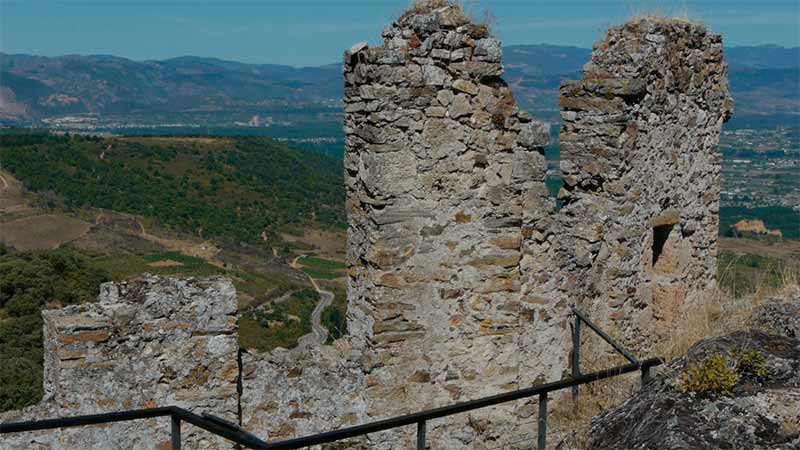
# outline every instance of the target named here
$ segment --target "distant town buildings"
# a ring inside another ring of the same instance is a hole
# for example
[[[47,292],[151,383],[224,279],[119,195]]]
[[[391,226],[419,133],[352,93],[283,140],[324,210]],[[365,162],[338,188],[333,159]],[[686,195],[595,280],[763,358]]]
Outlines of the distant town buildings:
[[[735,129],[722,131],[720,146],[724,156],[722,178],[721,205],[745,207],[783,206],[800,211],[800,129],[782,126],[778,126],[773,129]],[[146,131],[178,129],[197,129],[198,133],[211,134],[215,127],[263,128],[276,127],[302,127],[302,123],[269,115],[254,114],[249,120],[215,124],[211,126],[193,121],[156,121],[126,116],[103,116],[96,114],[75,114],[43,119],[40,124],[55,134],[72,134],[101,136],[134,133],[138,130]],[[307,135],[289,138],[285,137],[275,137],[281,141],[311,143],[335,143],[341,141],[340,137]],[[548,169],[548,178],[559,178],[560,170],[556,161]]]

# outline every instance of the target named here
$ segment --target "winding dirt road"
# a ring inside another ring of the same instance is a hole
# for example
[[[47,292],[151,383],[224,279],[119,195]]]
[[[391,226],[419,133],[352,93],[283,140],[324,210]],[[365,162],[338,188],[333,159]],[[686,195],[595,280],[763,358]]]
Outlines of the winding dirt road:
[[[320,300],[316,306],[312,313],[312,332],[303,336],[298,339],[298,344],[302,346],[321,345],[327,341],[329,331],[321,325],[321,313],[333,302],[334,294],[328,291],[318,289],[320,296]]]
[[[311,318],[312,332],[298,338],[298,346],[322,345],[327,341],[329,331],[321,325],[321,316],[324,311],[332,302],[334,298],[334,294],[329,291],[321,289],[314,278],[307,275],[310,282],[320,296],[320,300],[315,307],[312,313]],[[303,255],[294,258],[290,266],[297,270],[301,270],[298,261]]]

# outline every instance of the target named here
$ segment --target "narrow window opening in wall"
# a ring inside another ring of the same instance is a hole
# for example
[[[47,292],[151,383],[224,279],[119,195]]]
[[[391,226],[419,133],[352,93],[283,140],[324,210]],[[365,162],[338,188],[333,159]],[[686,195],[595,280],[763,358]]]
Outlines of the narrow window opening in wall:
[[[656,226],[653,228],[652,253],[652,264],[655,268],[659,258],[662,254],[666,243],[674,226],[673,224]]]
[[[547,165],[546,180],[546,185],[549,195],[557,200],[559,191],[563,185],[560,166],[560,151],[558,141],[545,147],[545,157]],[[559,207],[561,206],[559,201]]]

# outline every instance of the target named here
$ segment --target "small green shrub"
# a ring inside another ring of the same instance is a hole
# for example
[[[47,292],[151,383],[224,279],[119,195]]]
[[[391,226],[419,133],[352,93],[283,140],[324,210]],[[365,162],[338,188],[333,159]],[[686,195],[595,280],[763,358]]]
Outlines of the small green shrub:
[[[684,374],[681,381],[682,388],[684,392],[697,394],[703,396],[726,393],[730,392],[739,379],[739,374],[728,363],[723,355],[717,354],[706,359],[701,363],[690,366],[688,370]]]
[[[742,379],[766,380],[769,376],[769,371],[765,365],[764,357],[756,349],[748,349],[736,348],[731,351],[729,359],[721,354],[714,355],[697,364],[692,365],[683,375],[681,381],[683,391],[704,396],[715,394],[728,393]]]
[[[735,349],[732,354],[736,364],[736,369],[739,374],[744,377],[757,379],[761,380],[765,379],[769,376],[769,372],[765,365],[764,357],[759,352],[754,349]]]

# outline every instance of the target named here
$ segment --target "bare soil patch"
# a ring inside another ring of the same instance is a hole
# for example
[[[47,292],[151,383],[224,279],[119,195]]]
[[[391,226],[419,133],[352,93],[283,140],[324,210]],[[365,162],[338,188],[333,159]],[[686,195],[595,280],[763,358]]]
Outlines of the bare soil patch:
[[[219,266],[222,265],[215,259],[220,250],[217,246],[210,241],[181,239],[174,238],[172,239],[154,235],[149,233],[141,222],[139,222],[141,233],[141,237],[149,241],[157,244],[171,251],[179,252],[189,256],[200,258],[212,264]]]
[[[306,229],[301,236],[290,235],[285,233],[281,234],[281,239],[289,243],[296,243],[313,248],[319,256],[326,258],[337,260],[344,260],[345,258],[347,236],[344,230],[338,231],[334,231],[315,229]]]
[[[0,170],[0,212],[5,213],[18,212],[30,208],[24,194],[23,185],[12,176],[6,172]]]
[[[22,251],[48,249],[52,249],[81,237],[91,228],[91,224],[83,221],[65,216],[48,214],[28,217],[0,223],[0,242]]]
[[[151,267],[172,267],[183,266],[184,264],[180,262],[172,260],[166,259],[168,260],[164,260],[148,263],[147,265]]]
[[[720,250],[725,251],[771,257],[782,258],[793,258],[800,259],[800,241],[794,240],[776,240],[772,241],[740,238],[720,238]]]
[[[210,145],[214,144],[221,145],[230,143],[231,139],[222,138],[200,137],[130,137],[128,138],[120,138],[120,140],[130,142],[135,142],[147,144],[161,144],[165,145],[184,144],[189,144]]]

